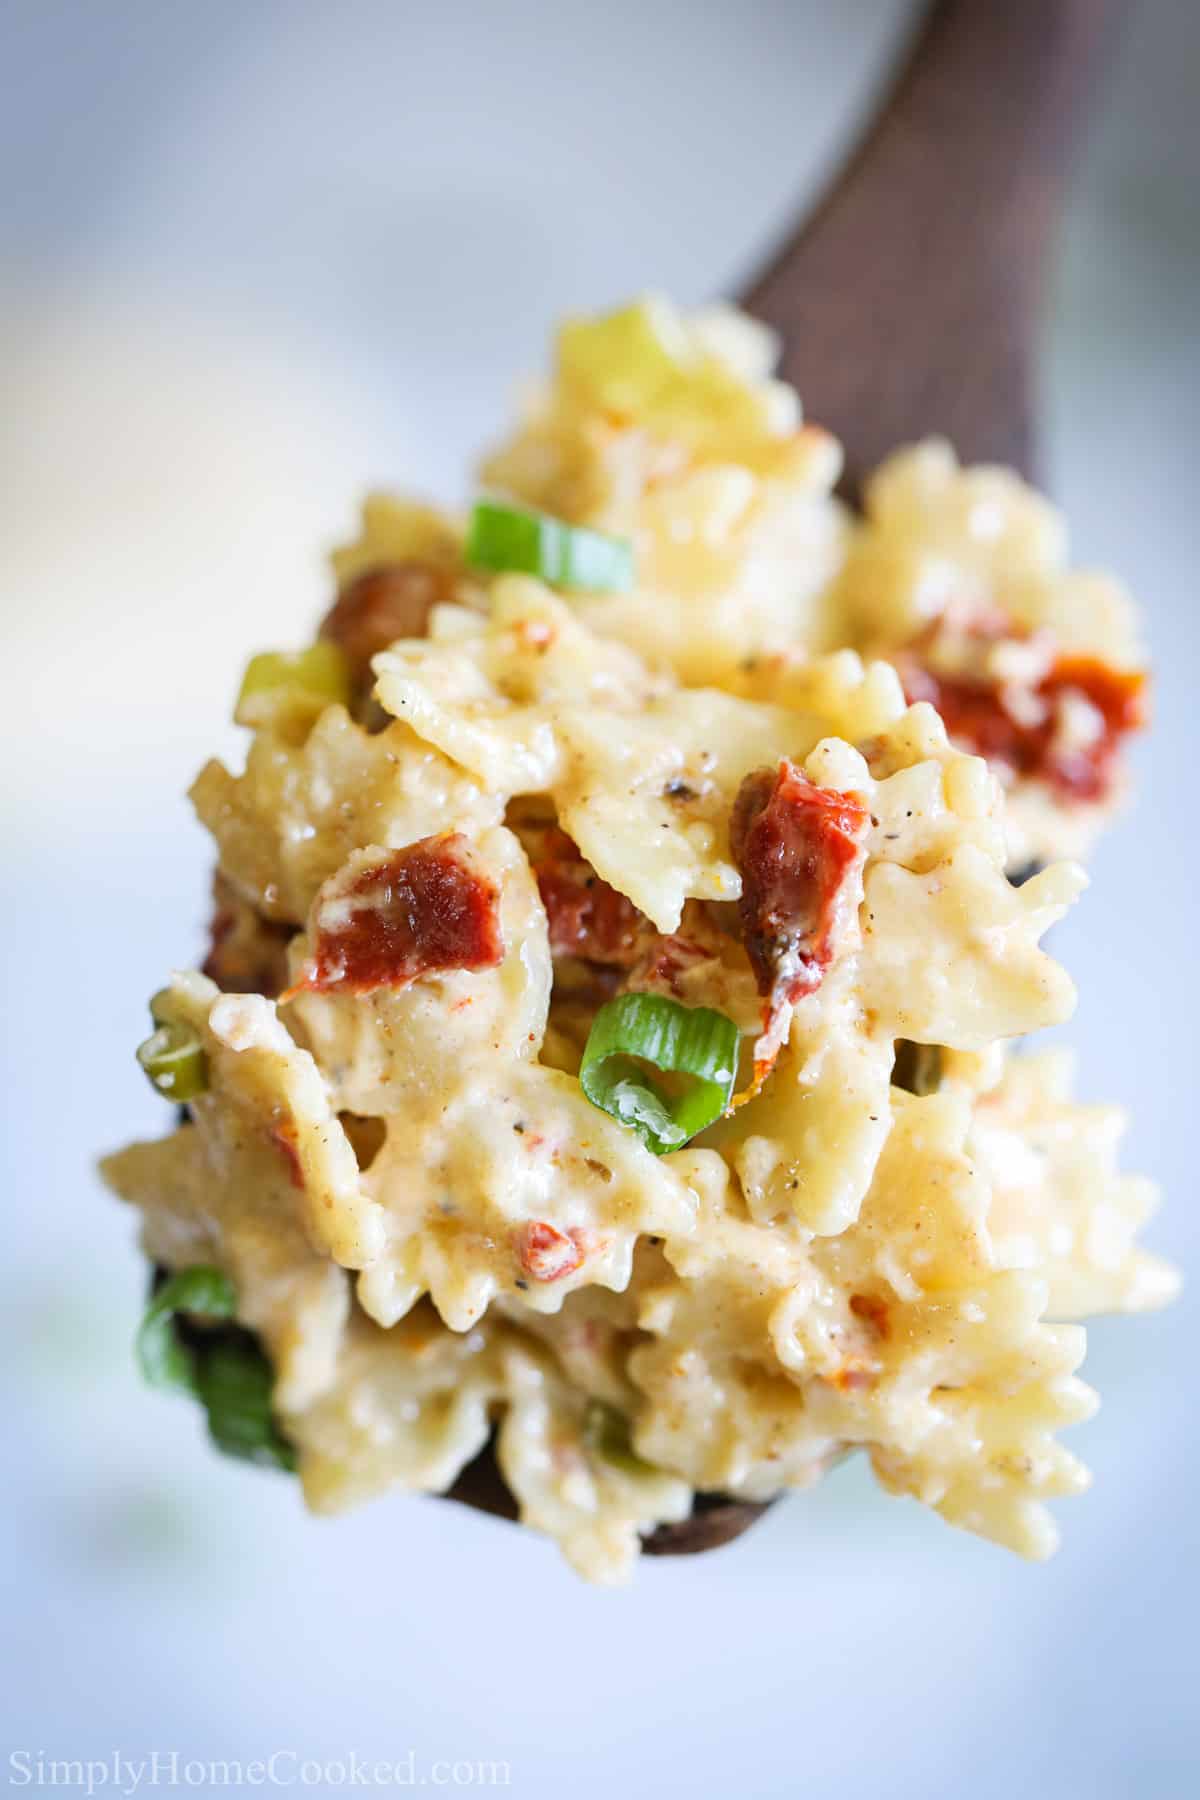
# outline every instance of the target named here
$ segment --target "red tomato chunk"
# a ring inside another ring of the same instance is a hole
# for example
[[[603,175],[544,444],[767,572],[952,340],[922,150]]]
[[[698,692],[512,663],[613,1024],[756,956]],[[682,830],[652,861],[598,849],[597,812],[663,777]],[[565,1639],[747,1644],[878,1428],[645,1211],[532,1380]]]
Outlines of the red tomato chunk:
[[[349,583],[341,592],[321,625],[320,636],[339,645],[346,657],[356,684],[371,683],[370,659],[397,640],[424,637],[433,605],[454,599],[455,585],[453,571],[428,561],[411,559],[370,569]]]
[[[939,675],[919,664],[905,668],[905,688],[908,701],[929,701],[940,714],[950,737],[967,749],[1011,770],[1015,776],[1043,779],[1068,800],[1096,802],[1104,799],[1111,790],[1124,737],[1144,724],[1146,676],[1140,671],[1118,671],[1092,657],[1059,657],[1032,693],[1031,715],[1018,719],[1007,709],[1002,691],[992,682]],[[1086,745],[1072,745],[1060,731],[1061,705],[1073,696],[1087,702],[1098,716],[1098,730]]]
[[[545,1221],[532,1221],[522,1228],[518,1237],[518,1259],[524,1272],[537,1282],[549,1282],[564,1278],[580,1267],[585,1259],[585,1252],[580,1239],[583,1234],[573,1231],[567,1235]]]
[[[547,916],[552,954],[574,956],[590,962],[619,967],[630,967],[638,958],[640,929],[646,921],[631,901],[598,876],[567,834],[556,829],[548,834],[545,849],[534,870]]]
[[[853,893],[852,878],[861,869],[869,812],[855,795],[816,786],[786,758],[775,771],[765,767],[745,777],[734,804],[730,827],[731,853],[744,881],[738,908],[745,945],[760,994],[768,1003],[768,1015],[816,990],[835,953],[838,928]]]
[[[447,833],[425,838],[359,869],[347,884],[328,883],[318,901],[311,963],[298,988],[359,994],[404,987],[423,976],[457,970],[480,970],[498,965],[503,953],[497,888],[463,833]]]

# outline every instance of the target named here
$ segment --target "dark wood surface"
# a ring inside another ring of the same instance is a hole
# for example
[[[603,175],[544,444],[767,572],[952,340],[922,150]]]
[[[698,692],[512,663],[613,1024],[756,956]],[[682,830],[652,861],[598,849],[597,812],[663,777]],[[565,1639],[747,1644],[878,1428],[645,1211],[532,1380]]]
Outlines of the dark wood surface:
[[[801,392],[807,417],[830,427],[847,445],[846,496],[856,498],[862,476],[896,445],[934,432],[949,436],[965,459],[1001,461],[1036,475],[1036,360],[1039,310],[1073,146],[1125,0],[934,0],[870,127],[819,205],[742,297],[742,304],[784,337],[783,373]],[[644,1543],[649,1554],[689,1554],[716,1548],[747,1531],[768,1507],[698,1494],[691,1519],[650,1532]],[[517,1510],[488,1446],[462,1473],[447,1497],[511,1520]]]
[[[847,445],[846,497],[857,498],[862,476],[896,445],[934,432],[950,437],[965,460],[1002,461],[1036,477],[1037,358],[1040,306],[1074,147],[1125,0],[936,0],[872,123],[817,207],[741,297],[747,309],[784,335],[783,375],[799,388],[808,419],[827,425]]]

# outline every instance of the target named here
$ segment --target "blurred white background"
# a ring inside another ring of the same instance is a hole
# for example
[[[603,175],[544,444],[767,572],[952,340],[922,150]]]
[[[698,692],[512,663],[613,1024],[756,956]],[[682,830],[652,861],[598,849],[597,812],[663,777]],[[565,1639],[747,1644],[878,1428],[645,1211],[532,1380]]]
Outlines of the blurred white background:
[[[394,1500],[333,1524],[308,1522],[291,1483],[211,1458],[192,1409],[140,1391],[127,1349],[144,1282],[130,1220],[102,1195],[89,1166],[96,1150],[168,1123],[131,1061],[149,993],[199,946],[210,852],[180,796],[204,756],[237,748],[226,718],[247,652],[302,639],[324,601],[323,548],[348,528],[360,489],[383,479],[461,497],[468,459],[504,419],[516,375],[538,363],[554,315],[658,285],[689,301],[731,290],[838,155],[913,14],[908,0],[609,0],[290,3],[8,0],[0,116],[0,464],[4,614],[4,1174],[15,1238],[0,1276],[8,1437],[5,1746],[61,1758],[172,1749],[202,1756],[503,1757],[522,1796],[625,1794],[915,1796],[929,1793],[1183,1796],[1197,1792],[1195,1323],[1188,1295],[1169,1315],[1094,1327],[1088,1369],[1105,1409],[1072,1440],[1097,1473],[1093,1495],[1062,1510],[1066,1544],[1053,1565],[1029,1568],[880,1493],[852,1466],[716,1558],[645,1565],[630,1592],[586,1590],[543,1542],[435,1502]],[[1193,1269],[1197,829],[1192,815],[1197,545],[1200,9],[1183,0],[1144,0],[1131,22],[1077,186],[1046,342],[1048,463],[1082,559],[1118,569],[1144,600],[1159,666],[1157,735],[1140,755],[1141,802],[1096,858],[1094,887],[1055,941],[1083,993],[1075,1025],[1084,1094],[1133,1106],[1127,1162],[1159,1177],[1170,1197],[1151,1242]]]

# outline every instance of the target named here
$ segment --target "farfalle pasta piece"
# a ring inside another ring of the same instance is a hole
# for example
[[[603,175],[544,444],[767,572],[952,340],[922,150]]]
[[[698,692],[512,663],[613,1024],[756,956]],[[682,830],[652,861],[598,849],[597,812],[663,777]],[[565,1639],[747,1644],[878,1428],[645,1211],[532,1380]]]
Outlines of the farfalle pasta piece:
[[[523,793],[544,791],[563,767],[564,750],[555,730],[556,712],[565,707],[614,706],[628,715],[655,692],[657,685],[636,658],[619,645],[599,645],[579,624],[568,607],[538,582],[512,575],[497,582],[491,611],[486,621],[464,609],[442,608],[431,621],[430,641],[399,644],[377,658],[377,695],[382,704],[422,739],[465,767],[491,792]]]
[[[491,622],[476,621],[446,644],[400,646],[378,659],[378,698],[417,732],[484,781],[517,793],[545,792],[554,799],[561,823],[600,875],[635,902],[663,932],[677,928],[685,898],[736,899],[741,885],[728,857],[727,820],[737,788],[748,770],[783,743],[808,750],[818,733],[803,717],[710,690],[690,691],[661,683],[626,649],[602,643],[581,627],[564,604],[531,580],[512,578],[498,584]]]
[[[667,1159],[654,1158],[636,1135],[587,1102],[576,1079],[553,1069],[518,1062],[495,1071],[482,1063],[448,1078],[442,1095],[389,1121],[384,1142],[362,1179],[385,1216],[385,1246],[357,1283],[360,1301],[369,1315],[385,1326],[403,1315],[427,1291],[443,1317],[455,1330],[469,1330],[499,1294],[533,1311],[556,1311],[575,1288],[595,1283],[618,1291],[628,1282],[636,1240],[669,1228],[685,1236],[695,1213],[695,1195]]]
[[[240,895],[267,919],[302,924],[319,886],[341,866],[351,851],[371,845],[397,847],[433,832],[455,828],[477,830],[500,822],[502,807],[476,780],[398,725],[371,734],[337,705],[327,708],[300,744],[268,728],[254,734],[243,773],[235,777],[217,760],[207,763],[190,792],[198,816],[216,840],[222,873]]]
[[[888,1100],[894,1056],[893,1038],[871,1025],[852,991],[849,970],[827,980],[817,1006],[799,1002],[788,1039],[759,1100],[739,1110],[715,1135],[738,1174],[754,1217],[767,1221],[792,1214],[807,1230],[824,1233],[840,1232],[856,1217],[892,1123]]]
[[[895,1121],[860,1219],[844,1236],[814,1243],[814,1256],[824,1271],[852,1291],[859,1316],[873,1329],[864,1378],[821,1386],[812,1397],[814,1414],[845,1441],[867,1444],[876,1473],[892,1491],[911,1493],[949,1519],[1031,1556],[1047,1555],[1057,1536],[1042,1501],[1086,1486],[1086,1471],[1051,1435],[1055,1429],[1090,1416],[1096,1397],[1073,1376],[1085,1348],[1079,1329],[1047,1324],[1048,1286],[1038,1275],[1001,1268],[990,1234],[991,1191],[966,1151],[971,1110],[961,1097],[936,1095],[917,1100],[894,1092]]]
[[[627,1370],[639,1399],[633,1415],[633,1443],[641,1456],[684,1473],[695,1488],[757,1499],[817,1480],[841,1447],[834,1434],[813,1427],[803,1387],[771,1348],[773,1323],[783,1310],[803,1316],[814,1357],[831,1372],[840,1366],[839,1338],[855,1325],[844,1300],[811,1261],[806,1234],[759,1225],[750,1220],[721,1158],[710,1152],[684,1151],[673,1160],[686,1165],[701,1202],[696,1229],[686,1240],[667,1236],[661,1258],[644,1260],[635,1292],[642,1340],[631,1349]]]
[[[925,1427],[912,1448],[871,1444],[871,1464],[888,1491],[912,1496],[940,1513],[948,1522],[991,1539],[1029,1558],[1043,1559],[1058,1546],[1058,1531],[1043,1502],[1084,1492],[1090,1479],[1084,1466],[1052,1436],[1056,1430],[1090,1417],[1097,1398],[1074,1374],[1086,1351],[1081,1327],[1038,1323],[1046,1305],[1046,1284],[1015,1273],[996,1276],[988,1285],[925,1312],[920,1320],[921,1343],[931,1362],[937,1359],[945,1390],[925,1402]],[[894,1397],[898,1410],[911,1397],[900,1380]]]
[[[506,1335],[503,1327],[460,1333],[449,1331],[429,1307],[414,1311],[386,1332],[356,1312],[342,1342],[331,1381],[311,1404],[283,1410],[283,1424],[299,1455],[299,1470],[307,1505],[319,1513],[337,1513],[395,1488],[416,1492],[443,1492],[488,1441],[493,1412],[506,1390],[503,1354]]]
[[[644,1531],[687,1517],[693,1495],[685,1481],[641,1462],[621,1440],[618,1416],[568,1382],[550,1353],[516,1326],[494,1321],[462,1333],[451,1331],[429,1309],[421,1307],[386,1332],[357,1314],[346,1333],[332,1381],[318,1399],[281,1417],[296,1450],[306,1502],[317,1513],[338,1513],[392,1491],[444,1492],[487,1442],[497,1418],[497,1457],[524,1524],[553,1538],[574,1567],[590,1580],[608,1583],[629,1579]]]
[[[1120,1107],[1080,1104],[1071,1097],[1073,1059],[1068,1051],[1054,1050],[1008,1059],[1001,1082],[983,1097],[975,1113],[970,1142],[972,1154],[992,1184],[990,1223],[999,1259],[1008,1266],[1036,1268],[1049,1281],[1049,1313],[1055,1318],[1078,1318],[1092,1313],[1142,1311],[1168,1303],[1179,1290],[1179,1274],[1162,1258],[1137,1245],[1135,1235],[1156,1208],[1159,1195],[1146,1177],[1121,1173],[1116,1152],[1128,1120]]]
[[[349,1305],[348,1279],[336,1262],[353,1267],[374,1254],[381,1230],[374,1206],[359,1188],[357,1161],[341,1126],[329,1108],[323,1081],[311,1057],[296,1048],[277,1020],[271,1003],[256,996],[223,997],[202,975],[177,976],[166,1002],[167,1014],[199,1032],[208,1062],[209,1088],[190,1103],[191,1119],[166,1140],[133,1145],[106,1159],[102,1170],[111,1187],[142,1212],[142,1245],[152,1261],[172,1269],[215,1263],[229,1274],[238,1292],[238,1321],[262,1334],[276,1367],[280,1399],[287,1405],[300,1405],[328,1384]]]
[[[686,1520],[692,1505],[692,1489],[682,1476],[643,1462],[628,1445],[622,1416],[585,1397],[544,1354],[534,1354],[528,1341],[507,1350],[507,1405],[497,1436],[497,1462],[518,1504],[521,1522],[554,1538],[573,1567],[588,1580],[610,1585],[628,1580],[641,1548],[641,1536],[660,1524]]]
[[[1048,1554],[1055,1537],[1042,1500],[1081,1488],[1086,1477],[1075,1459],[1052,1440],[1053,1429],[1089,1415],[1094,1397],[1073,1377],[1084,1343],[1076,1328],[1046,1325],[1047,1284],[1036,1276],[998,1268],[986,1226],[990,1192],[963,1152],[970,1111],[960,1098],[894,1096],[897,1116],[857,1223],[835,1236],[805,1240],[753,1222],[712,1170],[695,1233],[681,1245],[667,1238],[663,1254],[678,1278],[653,1282],[642,1294],[638,1321],[652,1341],[632,1351],[629,1371],[644,1400],[634,1416],[638,1451],[687,1470],[692,1481],[753,1499],[812,1480],[846,1446],[865,1446],[884,1485],[919,1497],[949,1518],[1033,1556]],[[763,1345],[758,1357],[746,1356],[746,1344]]]
[[[600,875],[628,897],[665,933],[678,928],[686,899],[729,901],[738,899],[742,881],[729,855],[728,821],[741,780],[782,742],[805,747],[811,734],[804,721],[709,690],[680,691],[649,705],[633,720],[575,713],[559,726],[568,757],[562,777],[551,789],[561,821]]]
[[[877,640],[893,646],[909,641],[949,600],[961,595],[984,606],[1014,611],[1019,596],[1025,595],[1025,620],[1039,624],[1030,611],[1032,593],[1041,588],[1044,608],[1051,603],[1051,584],[1067,568],[1065,524],[1053,506],[1008,469],[993,466],[961,467],[949,443],[933,439],[892,453],[866,481],[863,524],[856,533],[841,592],[850,620],[849,641]]]
[[[545,1030],[552,975],[545,915],[531,871],[515,836],[497,827],[470,841],[484,871],[496,883],[500,957],[494,968],[443,968],[399,987],[382,984],[369,993],[341,992],[336,985],[312,992],[301,986],[289,1004],[289,1023],[329,1075],[337,1107],[374,1118],[400,1115],[413,1106],[433,1105],[472,1064],[498,1058],[518,1062],[537,1058]],[[312,931],[293,940],[292,969],[302,984]]]
[[[830,494],[842,466],[839,445],[820,427],[801,425],[794,393],[769,377],[775,352],[770,333],[726,308],[687,316],[657,297],[605,317],[570,321],[561,329],[552,379],[536,392],[514,436],[481,467],[486,485],[573,522],[632,537],[639,561],[636,592],[580,597],[579,615],[594,632],[630,644],[690,682],[725,681],[748,657],[778,650],[795,641],[824,644],[823,593],[842,562],[845,516]]]
[[[1045,1324],[1049,1294],[1044,1278],[1002,1268],[990,1232],[992,1192],[966,1151],[971,1109],[954,1095],[915,1099],[896,1093],[896,1119],[870,1194],[854,1230],[813,1247],[820,1265],[859,1295],[859,1313],[875,1330],[869,1353],[872,1378],[823,1388],[814,1398],[815,1413],[827,1423],[834,1414],[843,1441],[867,1444],[876,1473],[891,1491],[910,1493],[957,1523],[1034,1557],[1049,1554],[1057,1539],[1043,1500],[1080,1491],[1088,1478],[1078,1461],[1052,1438],[1054,1430],[1090,1416],[1096,1397],[1073,1374],[1084,1353],[1084,1337],[1077,1328]]]
[[[885,861],[868,868],[865,885],[861,998],[892,1036],[977,1051],[996,1039],[1063,1022],[1074,1007],[1074,987],[1064,970],[1039,948],[1038,939],[1065,912],[1086,883],[1081,870],[1072,865],[1054,865],[1018,889],[1002,882],[993,864],[971,846],[964,846],[922,875]],[[912,981],[911,947],[922,944],[921,980]]]

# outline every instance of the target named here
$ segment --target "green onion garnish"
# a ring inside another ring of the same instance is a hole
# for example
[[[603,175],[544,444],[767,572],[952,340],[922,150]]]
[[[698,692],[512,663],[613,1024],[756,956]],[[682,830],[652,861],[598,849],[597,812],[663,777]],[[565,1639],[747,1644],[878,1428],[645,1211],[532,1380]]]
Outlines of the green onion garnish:
[[[272,1418],[273,1369],[253,1337],[240,1335],[234,1340],[219,1340],[199,1358],[198,1395],[206,1410],[211,1438],[222,1453],[258,1464],[294,1470],[296,1463],[294,1450],[280,1435]]]
[[[173,990],[168,986],[156,991],[149,1001],[149,1009],[152,1021],[157,1026],[168,1024],[173,1020],[173,1009],[172,1005],[174,998]]]
[[[180,1390],[195,1395],[205,1408],[211,1437],[221,1451],[239,1458],[290,1470],[295,1468],[294,1450],[279,1434],[271,1413],[273,1370],[254,1336],[240,1327],[228,1328],[236,1309],[236,1293],[230,1278],[214,1267],[193,1267],[171,1276],[155,1293],[146,1310],[136,1338],[136,1354],[143,1376],[151,1386]],[[199,1316],[226,1325],[222,1331],[185,1340],[176,1325],[179,1314]]]
[[[632,543],[582,527],[572,526],[547,515],[485,501],[476,504],[471,515],[464,555],[469,565],[499,572],[517,572],[537,576],[551,586],[574,591],[622,592],[631,588],[635,579]]]
[[[163,1096],[180,1103],[191,1100],[207,1088],[207,1061],[198,1032],[192,1026],[179,1022],[164,1022],[137,1047],[137,1060],[153,1086]]]
[[[708,1008],[689,1008],[667,997],[631,992],[605,1003],[594,1019],[579,1073],[584,1093],[592,1103],[637,1131],[654,1155],[676,1150],[725,1113],[732,1096],[738,1060],[739,1032],[732,1019]],[[671,1092],[654,1080],[646,1065],[667,1078],[684,1078],[671,1083]]]
[[[134,1347],[143,1378],[152,1386],[196,1392],[195,1356],[177,1339],[174,1323],[176,1313],[190,1313],[225,1321],[235,1316],[236,1296],[233,1284],[223,1272],[214,1267],[202,1266],[185,1269],[168,1278],[153,1296],[143,1316]]]
[[[936,1093],[940,1088],[942,1077],[942,1053],[939,1046],[920,1044],[907,1040],[896,1040],[892,1085],[921,1097]]]
[[[320,640],[301,652],[266,652],[253,656],[245,670],[234,713],[236,723],[256,728],[273,721],[281,714],[314,716],[331,703],[350,704],[352,685],[346,658],[339,646],[330,640]]]
[[[584,1418],[583,1443],[592,1453],[628,1475],[642,1477],[658,1474],[658,1470],[638,1456],[632,1445],[630,1421],[624,1413],[601,1401],[592,1399],[588,1402]]]

